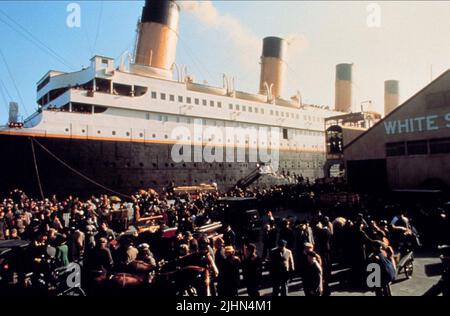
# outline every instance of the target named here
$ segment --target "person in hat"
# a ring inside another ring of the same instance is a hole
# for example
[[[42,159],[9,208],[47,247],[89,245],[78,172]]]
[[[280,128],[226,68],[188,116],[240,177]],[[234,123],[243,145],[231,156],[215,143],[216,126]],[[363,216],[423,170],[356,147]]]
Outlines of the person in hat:
[[[233,246],[234,248],[236,241],[236,235],[229,224],[227,224],[225,228],[225,231],[223,235],[223,238],[226,246]]]
[[[189,231],[188,230],[185,234],[184,239],[184,243],[186,243],[189,247],[190,254],[191,253],[196,253],[199,249],[199,245],[197,239],[193,237],[193,234]]]
[[[114,231],[108,227],[108,223],[106,221],[102,221],[100,225],[99,224],[99,228],[98,232],[95,237],[98,241],[101,238],[107,238],[105,239],[109,242],[108,243],[116,239],[116,237]]]
[[[60,267],[67,266],[69,263],[69,252],[68,247],[66,241],[66,237],[63,235],[57,235],[56,240],[55,238],[56,253],[55,257],[57,266]]]
[[[256,297],[260,296],[259,287],[261,282],[262,274],[262,260],[257,254],[257,249],[255,244],[251,243],[246,246],[245,251],[245,258],[242,263],[243,277],[247,290],[249,297]]]
[[[288,281],[291,275],[295,270],[294,262],[293,257],[291,250],[286,248],[287,242],[282,239],[278,241],[278,247],[272,250],[270,254],[270,273],[272,281],[273,287],[273,296],[278,296],[279,294],[282,296],[286,296],[287,294]]]
[[[307,264],[305,268],[305,272],[302,279],[305,296],[322,296],[323,292],[323,271],[320,258],[318,254],[313,251],[306,252]]]
[[[145,243],[141,243],[143,244],[139,244],[137,248],[138,250],[137,260],[142,261],[153,266],[156,266],[156,261],[154,257],[152,252],[151,252],[149,244]]]
[[[239,271],[241,263],[240,259],[235,255],[235,251],[233,246],[227,246],[224,248],[226,257],[222,264],[221,270],[219,274],[218,283],[218,292],[219,296],[226,297],[233,297],[238,296],[238,292],[240,279],[240,275]]]

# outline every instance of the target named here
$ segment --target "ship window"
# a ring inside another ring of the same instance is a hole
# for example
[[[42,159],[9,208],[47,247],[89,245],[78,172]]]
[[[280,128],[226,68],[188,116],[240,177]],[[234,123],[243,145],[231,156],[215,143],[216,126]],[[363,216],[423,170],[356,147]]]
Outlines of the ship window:
[[[168,135],[167,134],[163,137],[166,139],[168,139]]]
[[[69,132],[69,129],[67,128],[64,130],[67,132]]]
[[[126,132],[126,136],[130,136],[130,132]]]
[[[239,111],[240,109],[240,107],[237,103],[236,105],[236,110]]]
[[[72,112],[80,113],[91,114],[92,112],[92,105],[88,104],[76,103],[72,103]]]
[[[70,89],[68,88],[59,88],[61,89],[57,89],[51,90],[48,94],[49,100],[48,100],[49,102],[54,100],[60,96],[64,93]]]
[[[178,96],[178,102],[182,103],[183,101],[183,96]]]
[[[162,121],[163,119],[162,115],[159,115],[158,117],[158,121]]]
[[[139,135],[142,139],[144,135],[143,134],[143,133],[140,133]]]
[[[94,112],[95,114],[104,113],[107,109],[107,107],[101,106],[94,106]]]
[[[275,111],[275,115],[278,116],[279,116],[279,112],[277,111]]]
[[[82,133],[85,133],[86,132],[85,129],[82,129]]]
[[[197,98],[196,97],[194,101],[196,105],[199,105],[199,99]]]
[[[203,106],[206,106],[207,104],[207,100],[203,99],[202,102]]]
[[[284,112],[281,112],[281,117],[284,117]]]
[[[126,96],[132,96],[132,86],[122,84],[114,83],[113,84],[113,94],[117,95]]]
[[[187,97],[186,99],[186,103],[189,104],[191,104],[192,101],[190,100],[192,100],[191,97]]]
[[[450,138],[445,138],[441,139],[434,139],[430,140],[430,153],[433,154],[437,154],[450,153]]]
[[[273,110],[270,110],[270,115],[273,115]]]
[[[97,134],[101,134],[101,131],[99,130],[98,129]]]
[[[116,131],[112,131],[112,135],[116,135]]]
[[[146,113],[146,120],[150,120],[150,113]]]
[[[233,104],[230,103],[229,105],[229,109],[232,110],[233,108]]]
[[[141,96],[146,94],[147,92],[147,87],[138,86],[134,86],[134,95],[137,96]]]
[[[253,112],[252,106],[251,108],[250,105],[248,109],[250,111],[248,112]]]
[[[264,109],[261,109],[261,114],[264,114]]]
[[[255,113],[258,113],[259,112],[258,108],[255,107]]]
[[[152,134],[152,138],[156,138],[156,134]]]
[[[244,111],[246,111],[246,106],[244,104],[242,107],[243,112]]]
[[[210,101],[210,106],[213,107],[214,107],[214,101]]]
[[[156,99],[157,97],[157,93],[153,91],[152,91],[151,95],[152,99]]]
[[[166,94],[165,93],[161,93],[160,96],[161,100],[166,100]]]
[[[39,91],[40,90],[50,82],[50,76],[47,76],[37,87],[37,91]]]
[[[178,117],[176,117],[176,122],[179,123],[180,122],[180,118]]]
[[[96,91],[104,93],[111,93],[110,88],[111,90],[111,81],[109,80],[98,78],[95,79],[96,85]]]
[[[169,100],[173,102],[174,100],[175,102],[175,97],[172,93],[169,97]]]
[[[217,102],[217,104],[218,108],[222,108],[222,103],[221,102]]]

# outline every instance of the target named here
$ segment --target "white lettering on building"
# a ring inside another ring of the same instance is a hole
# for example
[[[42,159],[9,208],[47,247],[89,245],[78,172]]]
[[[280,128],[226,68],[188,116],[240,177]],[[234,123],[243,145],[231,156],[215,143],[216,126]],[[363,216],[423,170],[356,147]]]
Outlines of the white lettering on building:
[[[419,117],[388,121],[383,122],[386,134],[389,135],[408,133],[420,132],[429,131],[435,131],[440,129],[440,128],[437,122],[440,116],[436,115],[430,115],[428,116],[423,116]],[[450,113],[448,113],[444,116],[444,120],[448,123],[443,127],[450,128]]]

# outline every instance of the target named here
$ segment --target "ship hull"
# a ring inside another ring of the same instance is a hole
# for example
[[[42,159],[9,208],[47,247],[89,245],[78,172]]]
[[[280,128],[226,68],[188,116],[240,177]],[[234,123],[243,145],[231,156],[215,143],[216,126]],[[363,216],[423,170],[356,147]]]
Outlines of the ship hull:
[[[0,191],[2,195],[18,187],[33,196],[40,196],[39,182],[45,196],[56,194],[60,196],[74,195],[81,196],[103,193],[110,194],[109,189],[127,195],[142,189],[153,188],[160,191],[172,181],[178,186],[215,182],[222,191],[232,187],[241,178],[247,175],[256,168],[257,163],[219,162],[210,163],[202,162],[188,162],[174,163],[171,157],[172,144],[166,144],[101,140],[41,137],[35,137],[34,147],[29,136],[0,134],[0,147],[2,151],[0,158],[0,170],[1,174]],[[317,152],[281,151],[279,170],[281,172],[313,178],[322,176],[322,164],[325,158],[323,153]]]

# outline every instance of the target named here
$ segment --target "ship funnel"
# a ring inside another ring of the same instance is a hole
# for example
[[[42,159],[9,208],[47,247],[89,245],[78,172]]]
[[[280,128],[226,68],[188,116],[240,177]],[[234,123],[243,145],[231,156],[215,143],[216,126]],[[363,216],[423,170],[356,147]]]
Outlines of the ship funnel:
[[[283,84],[285,69],[285,60],[287,48],[287,43],[284,39],[277,37],[267,37],[263,39],[263,46],[261,60],[261,70],[259,94],[270,95],[273,97],[280,97],[282,94]]]
[[[395,80],[388,80],[384,82],[384,104],[385,116],[387,115],[396,108],[399,104],[399,81]]]
[[[138,37],[135,55],[135,63],[138,67],[133,68],[142,72],[146,70],[152,74],[170,78],[172,77],[172,67],[175,61],[178,38],[178,28],[180,8],[176,2],[172,0],[146,0],[143,10],[138,32]]]
[[[19,108],[18,103],[14,102],[10,102],[9,105],[9,119],[8,123],[17,123],[18,121]]]
[[[352,70],[353,64],[338,64],[336,67],[335,97],[335,110],[343,112],[350,112],[352,108]]]

